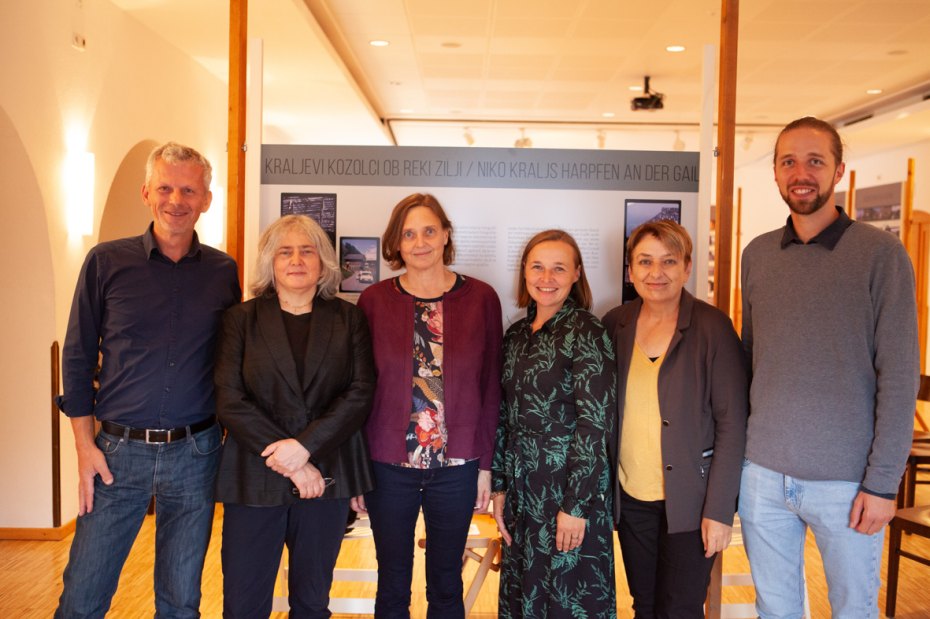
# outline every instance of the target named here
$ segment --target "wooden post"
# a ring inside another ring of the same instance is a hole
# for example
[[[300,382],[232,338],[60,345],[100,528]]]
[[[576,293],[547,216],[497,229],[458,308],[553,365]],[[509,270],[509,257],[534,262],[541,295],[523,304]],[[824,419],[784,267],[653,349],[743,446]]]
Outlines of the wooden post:
[[[908,238],[913,212],[915,162],[913,158],[909,158],[907,166],[907,174],[903,189],[902,202],[901,225],[902,223],[901,236],[902,242]]]
[[[228,103],[227,168],[227,199],[226,251],[237,262],[240,285],[243,286],[244,239],[245,165],[246,103],[247,34],[248,28],[247,9],[249,0],[230,0],[229,37],[229,80]]]
[[[733,225],[732,227],[734,167],[736,88],[739,0],[722,0],[721,19],[717,150],[718,148],[717,175],[715,271],[714,275],[715,303],[718,308],[729,313],[730,305]]]
[[[60,358],[59,345],[58,341],[53,341],[50,351],[51,387],[51,407],[52,479],[52,526],[56,528],[61,526],[61,483],[60,460],[60,414],[55,399],[60,393]]]
[[[734,274],[734,288],[732,316],[734,326],[738,333],[741,331],[741,293],[740,280],[741,239],[742,187],[737,188],[737,199],[736,204],[737,208],[736,221],[735,251],[734,256],[735,265]]]
[[[856,218],[855,209],[856,174],[856,170],[851,170],[848,172],[849,184],[846,196],[846,211],[849,218],[854,220]],[[903,235],[902,238],[906,238]]]

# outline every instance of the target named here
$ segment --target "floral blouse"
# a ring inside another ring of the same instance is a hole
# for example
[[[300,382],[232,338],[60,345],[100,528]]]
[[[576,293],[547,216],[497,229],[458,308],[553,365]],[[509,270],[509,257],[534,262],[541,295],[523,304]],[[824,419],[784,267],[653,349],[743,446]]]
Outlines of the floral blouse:
[[[465,460],[446,457],[448,434],[444,412],[443,377],[443,306],[442,297],[432,299],[415,298],[414,305],[413,375],[412,380],[413,395],[410,422],[406,435],[407,462],[399,464],[408,467],[422,469],[436,468],[463,464]],[[458,274],[454,289],[461,285],[462,279]]]

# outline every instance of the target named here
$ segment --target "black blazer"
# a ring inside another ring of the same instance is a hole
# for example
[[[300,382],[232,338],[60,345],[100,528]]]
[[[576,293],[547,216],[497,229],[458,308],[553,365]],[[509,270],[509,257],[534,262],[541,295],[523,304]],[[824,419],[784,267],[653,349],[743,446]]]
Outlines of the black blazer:
[[[311,453],[311,461],[325,477],[332,477],[336,482],[324,492],[323,498],[344,498],[363,494],[374,487],[367,451],[361,429],[369,414],[375,386],[375,375],[369,330],[362,310],[340,299],[314,299],[304,376],[299,378],[276,295],[264,295],[228,309],[224,315],[218,342],[215,379],[218,418],[228,432],[223,448],[217,483],[216,501],[256,505],[284,505],[300,499],[291,481],[268,468],[260,454],[271,442],[294,437]]]
[[[665,505],[669,533],[699,530],[703,516],[730,526],[736,511],[746,436],[748,408],[748,373],[740,341],[729,318],[716,308],[695,298],[686,290],[682,290],[676,333],[672,337],[658,377],[658,393],[662,424],[661,445],[665,484]],[[614,343],[618,369],[616,431],[608,446],[614,490],[614,518],[619,523],[620,511],[620,496],[617,472],[629,365],[635,341],[636,324],[643,302],[639,298],[606,313],[603,322]]]

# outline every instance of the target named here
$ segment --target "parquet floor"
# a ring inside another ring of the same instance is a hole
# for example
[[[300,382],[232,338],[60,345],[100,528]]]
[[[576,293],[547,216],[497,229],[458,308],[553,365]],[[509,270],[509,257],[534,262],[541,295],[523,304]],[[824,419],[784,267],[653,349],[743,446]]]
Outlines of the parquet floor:
[[[71,536],[59,542],[0,541],[0,618],[46,618],[52,616],[61,588],[61,575],[66,564]],[[154,612],[152,577],[154,526],[153,518],[148,516],[125,567],[108,617],[120,619],[151,618]],[[930,568],[906,560],[902,562],[898,598],[897,619],[930,619]],[[208,618],[220,618],[222,605],[222,578],[219,553],[222,510],[218,509],[203,582],[202,614]],[[814,619],[830,617],[822,566],[813,539],[809,537],[806,551],[809,594]],[[375,566],[373,543],[369,537],[345,541],[337,566],[361,568]],[[470,616],[477,619],[490,619],[497,616],[497,573],[491,571]],[[425,604],[422,549],[416,549],[412,617],[425,617]],[[618,619],[628,619],[633,616],[615,541],[617,568]],[[347,597],[374,597],[374,584],[335,583],[333,595]],[[724,572],[747,571],[745,555],[741,547],[726,550]],[[753,598],[752,587],[724,589],[724,602],[750,602]],[[930,557],[930,540],[911,536],[905,539],[904,547]],[[930,486],[918,486],[918,504],[930,504]],[[884,609],[887,550],[882,569],[882,587],[879,598],[880,608]],[[482,533],[495,531],[492,520],[479,517],[478,522]],[[477,564],[470,560],[464,575],[467,588]],[[362,617],[358,615],[336,615],[341,619]],[[274,613],[275,619],[285,617],[285,613]]]

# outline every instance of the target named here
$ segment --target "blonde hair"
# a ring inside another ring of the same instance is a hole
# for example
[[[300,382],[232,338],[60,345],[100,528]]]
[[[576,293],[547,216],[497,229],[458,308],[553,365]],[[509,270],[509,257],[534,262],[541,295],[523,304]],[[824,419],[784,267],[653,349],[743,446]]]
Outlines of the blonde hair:
[[[627,261],[631,266],[633,262],[633,253],[637,245],[648,236],[656,238],[673,254],[682,258],[686,266],[691,263],[692,243],[690,236],[685,228],[673,220],[657,220],[643,223],[632,232],[627,242]]]
[[[550,229],[538,233],[529,240],[523,252],[520,265],[520,275],[518,288],[517,307],[526,308],[532,300],[526,283],[525,268],[530,251],[538,245],[544,242],[554,241],[563,242],[570,246],[573,250],[575,266],[579,269],[580,275],[578,279],[572,286],[570,295],[579,307],[590,310],[593,300],[593,296],[587,280],[581,253],[576,241],[569,233],[558,229]]]
[[[251,291],[254,296],[260,296],[274,291],[274,256],[286,233],[296,230],[304,234],[316,248],[321,264],[321,273],[317,288],[317,295],[324,299],[330,299],[334,297],[342,280],[342,274],[337,261],[334,248],[327,233],[311,218],[305,215],[288,215],[282,217],[269,226],[263,233],[259,242],[259,254],[257,258],[254,273],[254,281],[251,286]]]

